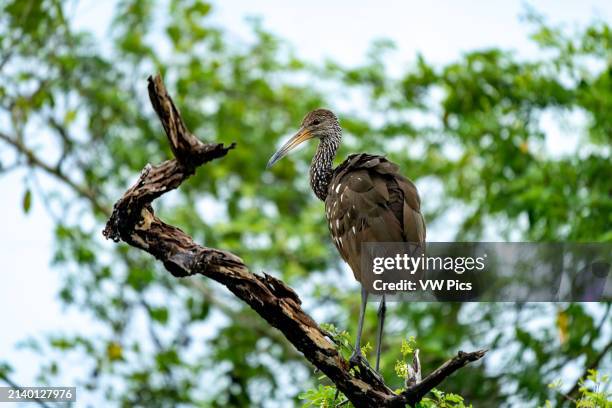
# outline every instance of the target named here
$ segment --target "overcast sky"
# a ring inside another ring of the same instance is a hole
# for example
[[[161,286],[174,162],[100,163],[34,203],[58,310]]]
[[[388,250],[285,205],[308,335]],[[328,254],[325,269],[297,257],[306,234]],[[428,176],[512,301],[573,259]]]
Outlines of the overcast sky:
[[[220,2],[215,6],[213,19],[237,40],[248,41],[251,37],[244,16],[261,16],[265,27],[291,43],[302,58],[315,62],[330,56],[347,65],[361,62],[372,39],[389,38],[396,42],[398,49],[393,65],[398,69],[412,61],[417,52],[421,52],[430,62],[443,63],[455,59],[465,51],[487,47],[500,47],[514,50],[523,57],[530,58],[537,56],[536,48],[528,41],[529,27],[518,18],[525,10],[523,1],[433,1],[429,2],[356,0],[348,1],[313,0],[306,2],[281,0],[267,1],[233,0]],[[0,219],[3,232],[0,236],[0,263],[3,275],[0,287],[0,315],[2,319],[2,331],[0,335],[0,360],[7,359],[18,369],[14,377],[23,385],[34,385],[33,376],[37,372],[36,361],[31,355],[14,349],[15,343],[28,337],[62,329],[75,329],[89,324],[88,319],[73,311],[68,315],[57,300],[59,274],[49,266],[52,246],[52,225],[38,197],[34,197],[32,211],[26,216],[22,213],[23,173],[0,176],[2,195],[0,202]],[[570,28],[587,23],[595,18],[609,21],[612,16],[612,0],[587,1],[546,0],[532,3],[537,10],[547,16],[552,23],[565,22]],[[110,2],[87,0],[79,6],[75,22],[78,27],[92,30],[100,39],[104,38],[111,11]]]

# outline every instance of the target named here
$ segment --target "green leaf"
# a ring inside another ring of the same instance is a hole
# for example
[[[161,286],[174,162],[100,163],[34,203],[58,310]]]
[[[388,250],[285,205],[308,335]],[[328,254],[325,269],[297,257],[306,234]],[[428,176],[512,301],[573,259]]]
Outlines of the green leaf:
[[[32,198],[31,190],[29,188],[25,191],[22,202],[22,207],[25,214],[28,214],[31,208]]]
[[[151,318],[156,321],[162,324],[166,324],[168,320],[168,314],[169,316],[168,309],[165,307],[161,307],[157,308],[151,308],[150,313]]]
[[[64,123],[65,125],[69,125],[72,123],[73,123],[77,116],[77,112],[74,110],[69,110],[65,113],[64,118]]]

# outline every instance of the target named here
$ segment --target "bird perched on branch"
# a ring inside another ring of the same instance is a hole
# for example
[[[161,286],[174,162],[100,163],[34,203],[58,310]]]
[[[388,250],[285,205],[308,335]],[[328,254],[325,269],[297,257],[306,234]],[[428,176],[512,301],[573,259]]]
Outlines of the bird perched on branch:
[[[408,179],[400,174],[398,166],[382,156],[363,153],[350,155],[344,162],[334,168],[333,161],[341,141],[342,131],[335,113],[325,109],[316,109],[305,116],[297,133],[269,159],[268,168],[301,143],[311,139],[318,139],[319,143],[310,167],[310,184],[316,196],[325,203],[325,212],[332,238],[343,260],[349,264],[357,281],[362,284],[360,310],[356,346],[350,360],[351,364],[356,364],[360,360],[365,362],[360,347],[368,292],[363,284],[361,266],[361,243],[372,242],[405,242],[421,244],[425,243],[426,229],[424,219],[420,212],[420,199],[415,185]],[[380,354],[386,307],[383,294],[378,313],[379,320],[377,334],[376,357],[376,372],[379,368]]]

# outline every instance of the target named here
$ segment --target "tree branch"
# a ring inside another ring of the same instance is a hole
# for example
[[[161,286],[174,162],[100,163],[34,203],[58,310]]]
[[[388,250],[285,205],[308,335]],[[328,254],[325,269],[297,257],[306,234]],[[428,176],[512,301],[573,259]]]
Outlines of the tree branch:
[[[40,169],[63,182],[79,195],[86,198],[96,210],[107,216],[109,215],[108,208],[101,203],[93,191],[79,184],[70,178],[58,168],[49,164],[44,161],[37,155],[18,138],[10,136],[4,133],[0,132],[0,140],[4,141],[15,148],[18,152],[24,156],[29,166],[30,165]]]
[[[0,380],[2,380],[8,384],[8,385],[14,389],[20,390],[24,389],[16,383],[5,374],[4,373],[0,373]],[[44,401],[40,399],[36,398],[32,398],[32,401],[44,408],[51,408],[51,406],[49,405]]]
[[[162,123],[175,157],[157,166],[147,165],[136,182],[117,202],[103,232],[106,237],[117,241],[122,240],[130,245],[148,252],[160,260],[173,276],[182,277],[202,274],[224,285],[235,295],[251,307],[272,326],[276,328],[304,355],[306,359],[326,375],[356,407],[397,407],[415,403],[446,377],[469,362],[480,359],[486,352],[462,353],[446,363],[423,380],[398,396],[368,366],[360,365],[357,370],[351,370],[348,363],[338,351],[330,334],[321,328],[301,307],[301,302],[297,294],[283,282],[267,274],[262,276],[250,272],[239,257],[229,252],[199,245],[178,228],[164,223],[153,212],[151,202],[165,193],[180,186],[182,182],[194,173],[197,167],[215,159],[225,156],[234,145],[226,147],[221,144],[203,143],[187,130],[178,110],[166,90],[161,76],[149,77],[148,89],[151,102]]]
[[[427,376],[421,381],[414,385],[410,386],[404,391],[400,395],[408,405],[413,405],[419,402],[429,391],[437,386],[446,378],[469,363],[481,359],[485,354],[487,350],[478,350],[478,351],[467,353],[459,351],[455,357],[447,361]]]

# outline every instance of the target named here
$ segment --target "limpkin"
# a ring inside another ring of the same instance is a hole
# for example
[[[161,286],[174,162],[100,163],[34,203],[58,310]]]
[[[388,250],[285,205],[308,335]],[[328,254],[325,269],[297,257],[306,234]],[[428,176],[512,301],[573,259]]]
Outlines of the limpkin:
[[[337,167],[333,168],[333,161],[341,141],[342,130],[335,114],[328,109],[316,109],[305,116],[297,133],[269,159],[268,168],[274,164],[302,142],[315,138],[320,139],[310,167],[310,185],[316,196],[325,203],[325,212],[332,238],[342,258],[351,268],[355,278],[361,285],[361,301],[355,349],[349,361],[354,365],[359,360],[365,361],[361,351],[361,341],[364,317],[368,294],[362,282],[361,259],[361,243],[372,242],[407,242],[421,245],[425,242],[426,230],[424,219],[420,212],[420,199],[414,183],[399,173],[399,167],[382,156],[363,153],[351,155]],[[382,296],[378,312],[378,323],[376,353],[376,371],[379,370],[380,354],[386,307],[384,294]]]

